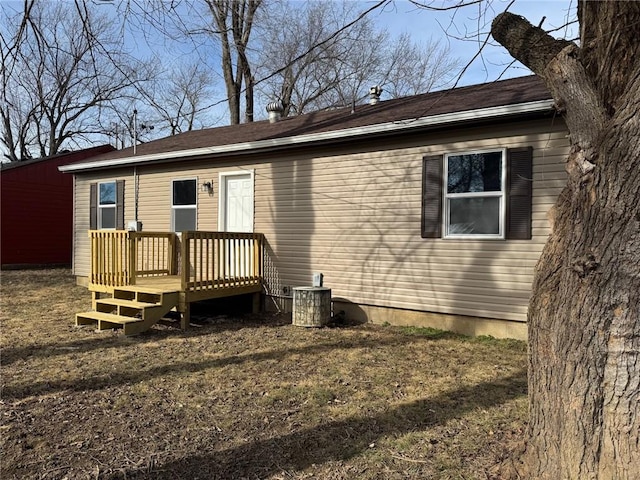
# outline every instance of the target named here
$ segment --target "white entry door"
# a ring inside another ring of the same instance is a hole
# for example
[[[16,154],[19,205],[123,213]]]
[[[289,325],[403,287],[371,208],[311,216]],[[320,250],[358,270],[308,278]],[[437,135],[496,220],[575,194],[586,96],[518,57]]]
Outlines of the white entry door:
[[[221,212],[220,227],[222,231],[231,232],[253,232],[253,216],[254,204],[253,177],[252,173],[230,173],[226,174],[222,173],[220,180],[221,189],[220,194],[221,198],[220,207]]]
[[[253,233],[254,194],[253,189],[254,180],[252,172],[226,172],[220,174],[219,229],[224,232],[243,233]],[[220,269],[220,274],[225,278],[232,280],[251,276],[254,247],[252,242],[247,239],[234,238],[225,239],[218,247],[222,253]]]

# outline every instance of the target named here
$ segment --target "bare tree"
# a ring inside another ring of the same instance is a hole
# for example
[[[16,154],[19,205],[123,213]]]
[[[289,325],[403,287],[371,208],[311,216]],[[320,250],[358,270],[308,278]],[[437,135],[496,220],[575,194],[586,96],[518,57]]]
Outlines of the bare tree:
[[[271,3],[268,13],[264,17],[261,42],[261,63],[258,68],[259,76],[267,79],[260,88],[269,100],[278,99],[283,103],[285,117],[293,111],[298,115],[311,108],[310,106],[334,87],[337,81],[331,65],[339,61],[338,39],[332,39],[320,48],[314,48],[329,37],[339,21],[331,14],[335,11],[330,2],[307,2],[303,4],[293,4],[287,1]],[[270,75],[275,71],[279,71],[276,75]]]
[[[579,2],[580,44],[556,39],[516,14],[503,13],[493,21],[492,36],[508,49],[510,53],[544,80],[569,128],[571,147],[567,161],[568,181],[553,210],[553,230],[537,266],[528,317],[530,353],[529,376],[530,423],[526,451],[520,473],[521,478],[563,479],[627,479],[640,478],[640,194],[640,2],[613,2]]]
[[[385,52],[385,59],[378,73],[379,82],[384,88],[388,96],[396,98],[424,93],[450,86],[461,67],[461,62],[457,59],[453,58],[448,47],[444,46],[440,41],[430,39],[423,43],[413,42],[409,34],[404,33],[388,46]]]
[[[270,101],[277,97],[283,102],[286,115],[291,111],[298,113],[348,104],[355,99],[364,99],[372,84],[389,84],[386,95],[391,97],[428,90],[445,85],[456,65],[445,48],[436,42],[419,45],[412,42],[407,34],[391,41],[387,32],[366,15],[389,2],[382,0],[365,10],[353,2],[307,2],[248,0],[222,0],[178,1],[160,5],[142,0],[121,0],[118,7],[123,17],[132,19],[146,35],[143,24],[152,25],[166,36],[191,42],[194,50],[211,52],[212,38],[220,52],[220,67],[225,84],[231,124],[239,123],[244,106],[244,121],[253,121],[255,86],[260,85],[260,93]],[[201,60],[211,60],[205,56]]]
[[[245,121],[249,122],[253,121],[254,79],[247,51],[256,13],[262,4],[262,0],[205,0],[217,29],[215,32],[219,38],[222,51],[222,59],[221,66],[225,83],[229,105],[231,124],[240,124],[241,96],[244,91],[245,107]]]
[[[299,114],[311,110],[347,105],[366,98],[370,85],[383,85],[386,96],[392,98],[429,91],[434,88],[447,86],[460,64],[451,58],[449,51],[437,42],[430,41],[423,45],[413,43],[407,33],[393,40],[389,33],[365,15],[348,28],[344,28],[347,18],[357,18],[359,5],[352,2],[307,2],[300,4],[283,1],[278,3],[271,3],[262,20],[264,37],[261,43],[261,63],[258,77],[268,77],[261,90],[269,99],[278,98],[283,102],[285,116],[292,111]],[[269,74],[274,71],[280,72],[274,76]]]
[[[65,146],[81,143],[91,143],[91,136],[106,133],[102,125],[112,102],[130,94],[129,89],[136,84],[145,70],[138,62],[135,69],[131,64],[132,60],[122,51],[119,37],[113,29],[113,24],[106,16],[96,15],[82,3],[69,4],[26,1],[21,12],[12,12],[8,6],[2,8],[1,40],[2,44],[2,73],[3,100],[0,112],[2,119],[1,141],[5,150],[4,156],[12,161],[29,158],[34,155],[47,156],[55,154]]]
[[[155,118],[159,128],[167,128],[172,135],[208,126],[205,115],[207,101],[211,94],[212,78],[206,67],[198,61],[175,66],[166,75],[166,79],[159,80],[151,94],[147,93],[146,97],[154,114],[150,110],[149,114]]]
[[[376,27],[370,17],[364,17],[350,28],[342,32],[336,37],[332,49],[336,60],[327,65],[330,73],[329,77],[335,79],[326,95],[319,102],[315,102],[314,109],[326,108],[349,105],[365,97],[371,84],[380,84],[380,69],[384,67],[386,46],[389,42],[389,35],[387,31]],[[331,30],[338,30],[338,25],[331,26]],[[354,15],[343,16],[348,18]],[[349,4],[345,3],[348,9]]]

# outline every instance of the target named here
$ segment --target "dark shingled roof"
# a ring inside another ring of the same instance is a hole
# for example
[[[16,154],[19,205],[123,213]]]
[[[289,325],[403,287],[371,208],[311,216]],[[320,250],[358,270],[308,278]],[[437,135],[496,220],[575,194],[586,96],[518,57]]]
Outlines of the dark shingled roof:
[[[518,78],[382,101],[374,105],[357,105],[353,114],[350,107],[315,112],[292,117],[283,118],[274,124],[267,120],[263,121],[191,131],[137,145],[137,156],[199,148],[290,137],[306,134],[314,134],[345,129],[464,111],[517,104],[549,99],[551,95],[538,77],[529,76]],[[131,147],[91,158],[88,162],[133,157],[133,149]]]
[[[110,145],[107,144],[74,151],[64,151],[52,156],[35,158],[27,160],[10,162],[0,164],[0,170],[4,171],[19,168],[26,167],[35,164],[51,161],[60,160],[60,164],[68,164],[86,161],[88,157],[97,156],[103,153],[108,152],[115,151],[115,148]]]

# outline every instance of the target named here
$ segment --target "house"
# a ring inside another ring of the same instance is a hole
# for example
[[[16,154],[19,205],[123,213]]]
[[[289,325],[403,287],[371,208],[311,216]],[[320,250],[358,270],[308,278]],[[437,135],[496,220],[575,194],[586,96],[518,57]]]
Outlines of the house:
[[[73,235],[72,225],[73,205],[73,178],[58,171],[59,166],[89,159],[90,157],[115,150],[109,144],[77,151],[62,153],[57,155],[25,161],[2,164],[0,172],[1,237],[0,261],[3,268],[51,265],[69,266],[71,262]]]
[[[73,268],[78,280],[94,291],[112,292],[119,286],[158,277],[182,276],[181,288],[199,295],[181,297],[177,308],[188,316],[189,301],[203,298],[226,282],[245,279],[244,293],[261,290],[267,308],[286,308],[292,287],[310,285],[314,272],[324,273],[324,285],[332,289],[334,311],[345,310],[347,317],[368,322],[437,327],[474,335],[526,338],[526,318],[534,268],[550,230],[546,215],[565,183],[564,162],[569,148],[566,126],[555,112],[550,94],[537,77],[526,77],[385,101],[374,99],[370,104],[279,119],[273,104],[268,121],[193,131],[139,145],[134,153],[131,147],[60,168],[75,177],[74,248]],[[133,300],[148,293],[120,292],[116,296]],[[160,250],[148,245],[152,237],[163,246]],[[99,309],[106,314],[116,301]]]

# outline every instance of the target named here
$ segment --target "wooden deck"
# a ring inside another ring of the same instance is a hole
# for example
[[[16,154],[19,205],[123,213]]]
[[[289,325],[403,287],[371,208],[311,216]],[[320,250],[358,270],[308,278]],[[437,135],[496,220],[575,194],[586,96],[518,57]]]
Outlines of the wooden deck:
[[[250,282],[237,280],[230,280],[225,283],[219,283],[213,284],[211,288],[199,290],[186,290],[185,293],[188,293],[191,301],[198,301],[202,295],[207,298],[217,298],[255,292],[260,290],[261,286],[261,282],[257,281]],[[180,276],[176,275],[171,276],[153,277],[144,277],[137,280],[134,286],[166,291],[173,291],[182,292],[182,280]]]
[[[164,311],[174,307],[182,316],[182,328],[189,326],[190,306],[192,302],[224,297],[262,292],[263,234],[195,231],[182,232],[181,236],[168,232],[136,232],[95,230],[89,232],[91,243],[91,270],[88,287],[93,293],[93,306],[95,315],[85,312],[76,316],[76,324],[81,325],[95,320],[98,326],[121,324],[135,334],[140,332],[143,326],[127,327],[132,321],[130,315],[140,320],[151,311]],[[138,297],[147,295],[155,303],[142,307],[138,301]],[[101,294],[108,294],[114,297],[112,301],[101,299]],[[116,317],[109,317],[112,310],[117,312]],[[175,305],[168,305],[169,297]]]

